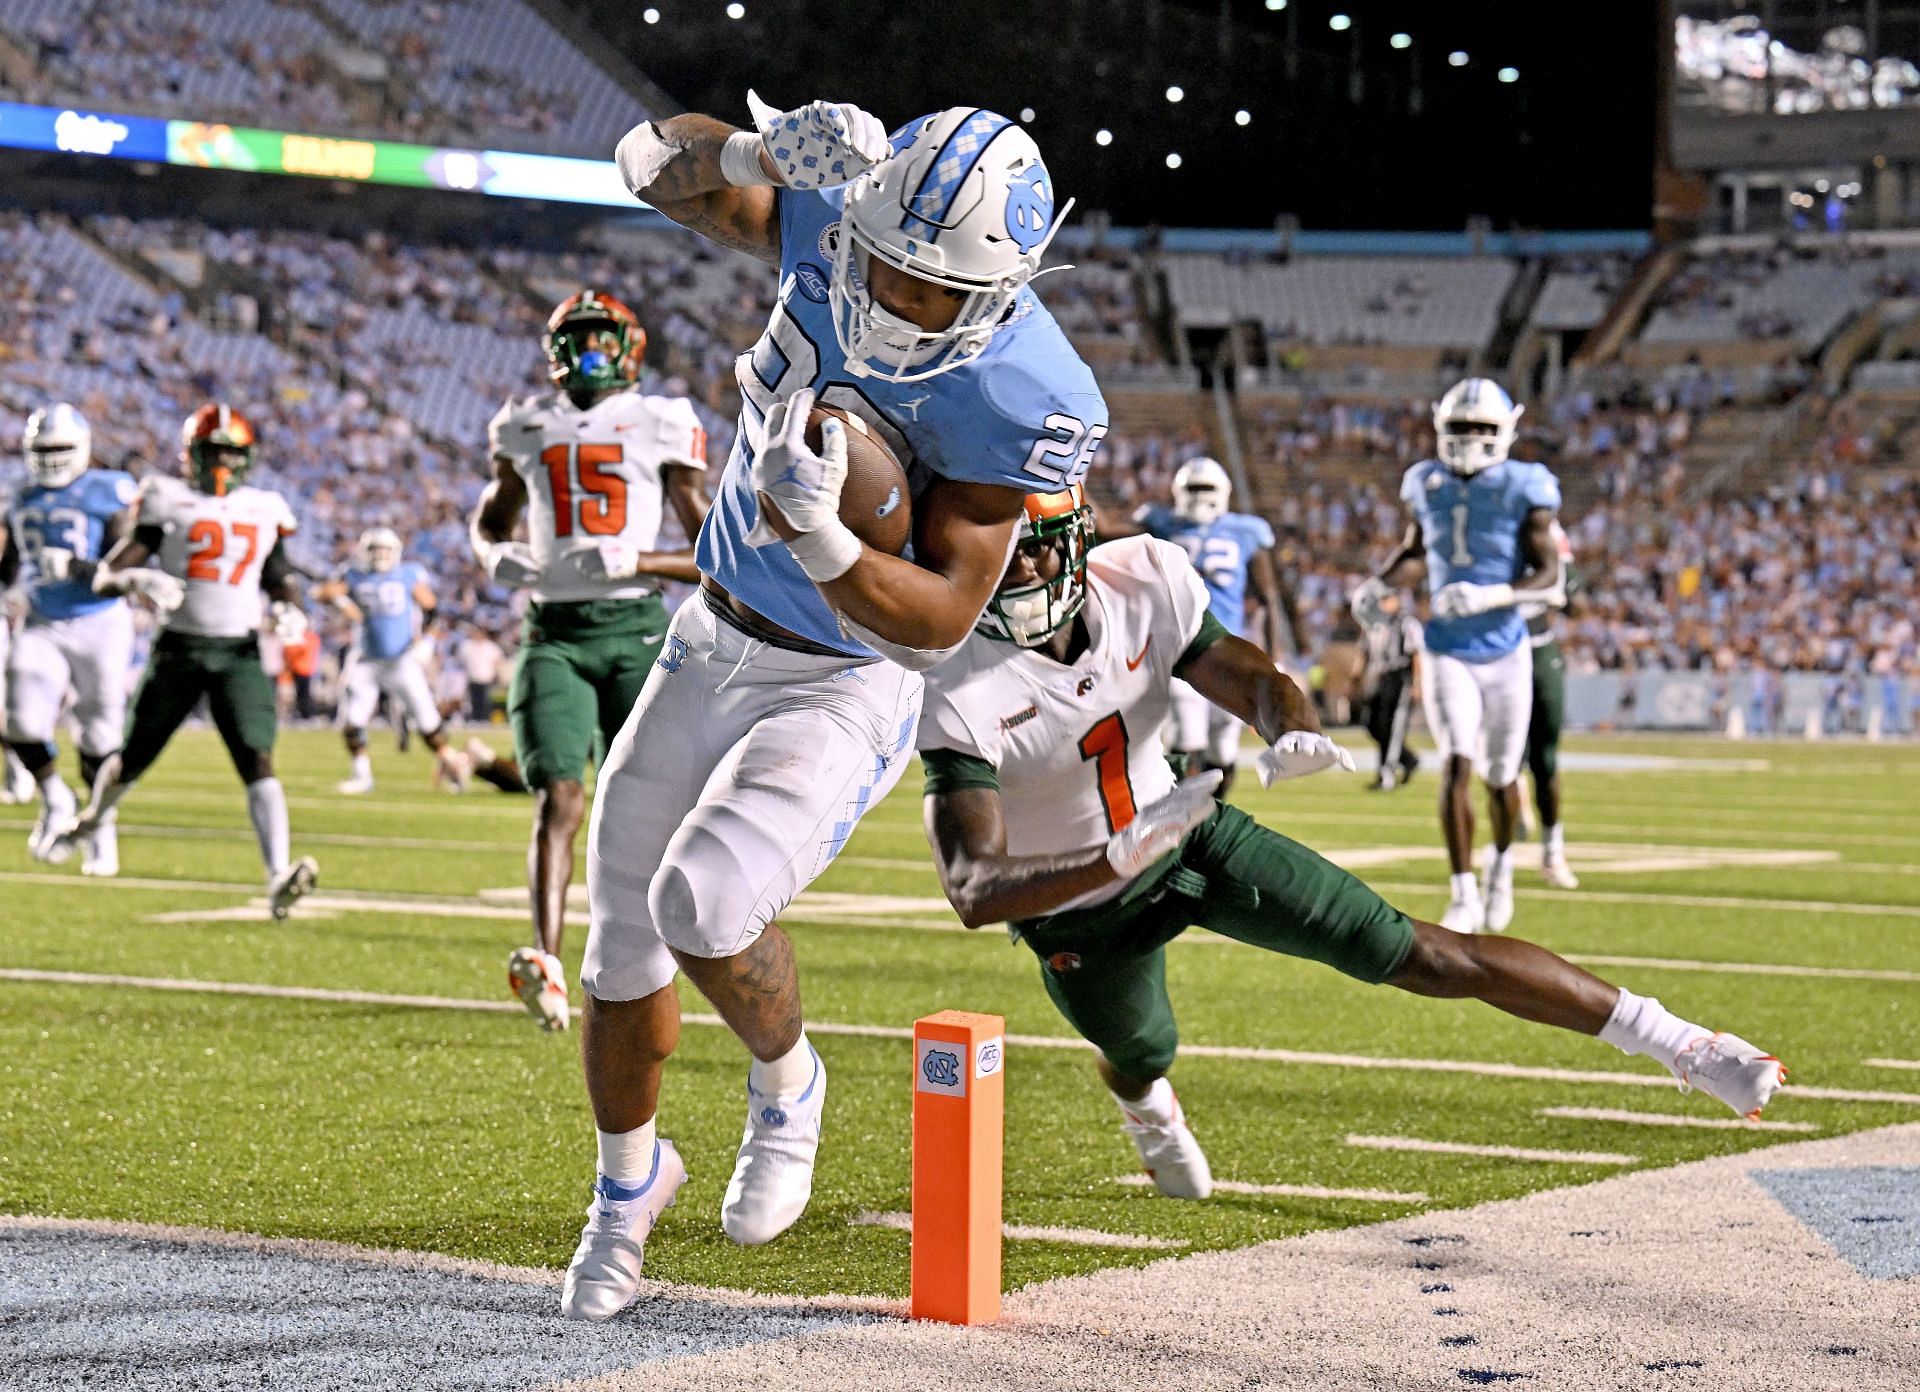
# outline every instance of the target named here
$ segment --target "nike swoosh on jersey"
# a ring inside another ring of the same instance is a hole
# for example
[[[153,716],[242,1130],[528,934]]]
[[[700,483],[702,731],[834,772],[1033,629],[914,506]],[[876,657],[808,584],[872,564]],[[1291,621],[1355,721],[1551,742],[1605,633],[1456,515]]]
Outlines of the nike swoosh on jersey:
[[[1150,644],[1150,638],[1143,646],[1139,653],[1132,658],[1126,660],[1126,666],[1129,671],[1137,670],[1147,654]]]

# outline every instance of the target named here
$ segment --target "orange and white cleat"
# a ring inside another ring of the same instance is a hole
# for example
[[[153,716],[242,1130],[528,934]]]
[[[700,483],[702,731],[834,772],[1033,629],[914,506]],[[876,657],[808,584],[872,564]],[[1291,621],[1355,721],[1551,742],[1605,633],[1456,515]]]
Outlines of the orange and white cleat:
[[[1730,1106],[1736,1113],[1749,1120],[1758,1120],[1764,1107],[1785,1084],[1787,1070],[1780,1060],[1735,1035],[1720,1032],[1697,1039],[1678,1055],[1672,1068],[1684,1093],[1699,1087]]]
[[[508,964],[509,984],[514,993],[545,1030],[552,1032],[566,1031],[569,1026],[570,1015],[563,966],[558,958],[535,947],[522,947],[512,952]]]

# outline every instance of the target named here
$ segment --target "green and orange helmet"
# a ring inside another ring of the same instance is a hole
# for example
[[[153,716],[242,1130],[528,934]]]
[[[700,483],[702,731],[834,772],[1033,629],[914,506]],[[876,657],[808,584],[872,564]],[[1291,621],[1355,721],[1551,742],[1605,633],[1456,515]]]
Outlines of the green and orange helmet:
[[[197,490],[220,497],[243,482],[255,462],[257,435],[249,419],[226,404],[215,402],[202,406],[184,421],[182,432],[182,456],[187,476]]]
[[[566,392],[602,392],[624,389],[638,381],[648,336],[635,315],[623,302],[590,288],[568,298],[554,310],[547,324],[545,343],[550,379]]]
[[[1035,559],[1050,551],[1057,553],[1060,568],[1053,576],[1031,584],[1012,584],[1005,578],[976,625],[986,636],[1025,647],[1036,647],[1078,616],[1085,602],[1087,556],[1095,538],[1094,514],[1083,484],[1076,483],[1061,492],[1028,494],[1015,537],[1015,550]]]

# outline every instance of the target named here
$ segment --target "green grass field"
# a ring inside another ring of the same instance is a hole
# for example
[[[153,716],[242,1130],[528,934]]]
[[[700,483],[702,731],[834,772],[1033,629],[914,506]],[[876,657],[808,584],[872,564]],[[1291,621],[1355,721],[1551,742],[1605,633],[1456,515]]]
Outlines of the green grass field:
[[[318,905],[280,926],[234,912],[259,899],[259,867],[240,791],[211,732],[186,732],[124,806],[120,883],[32,864],[23,849],[30,809],[0,807],[0,1009],[0,1212],[202,1225],[559,1266],[576,1241],[594,1158],[574,1036],[542,1036],[523,1014],[19,980],[22,969],[505,1001],[504,957],[523,937],[511,893],[522,888],[529,801],[480,789],[460,800],[428,792],[424,755],[401,758],[376,734],[377,793],[355,801],[331,793],[345,762],[331,733],[293,732],[280,745],[296,846],[323,866]],[[1767,1115],[1828,1134],[1920,1118],[1920,1074],[1866,1062],[1920,1058],[1920,748],[1596,738],[1571,749],[1642,766],[1567,774],[1568,825],[1581,892],[1544,891],[1524,847],[1517,933],[1579,958],[1644,959],[1594,968],[1698,1021],[1737,1032],[1782,1054],[1797,1085],[1887,1094],[1867,1101],[1783,1095]],[[1010,1223],[1064,1225],[1220,1248],[1598,1179],[1623,1167],[1356,1148],[1349,1133],[1627,1154],[1649,1167],[1806,1137],[1811,1132],[1673,1128],[1538,1115],[1546,1107],[1626,1109],[1722,1120],[1724,1106],[1664,1088],[1253,1058],[1185,1056],[1174,1076],[1218,1179],[1426,1193],[1422,1203],[1229,1194],[1182,1205],[1115,1182],[1136,1165],[1084,1052],[1016,1044],[1009,1051],[1005,1214]],[[724,1029],[691,1024],[669,1071],[660,1123],[682,1148],[692,1179],[648,1246],[648,1272],[662,1278],[795,1293],[905,1293],[906,1234],[849,1223],[857,1212],[908,1207],[910,1046],[901,1039],[815,1034],[831,1070],[829,1117],[813,1203],[801,1225],[768,1249],[733,1248],[716,1219],[739,1133],[745,1053]],[[1028,953],[997,931],[966,934],[936,906],[913,777],[872,814],[816,892],[894,899],[815,901],[823,921],[792,921],[810,1021],[901,1028],[947,1006],[1005,1014],[1011,1033],[1063,1036]],[[1186,1043],[1653,1075],[1652,1064],[1470,1004],[1425,1002],[1195,933],[1169,953]],[[1323,850],[1369,850],[1360,873],[1413,913],[1437,916],[1445,894],[1428,778],[1387,799],[1366,794],[1362,777],[1319,777],[1267,794],[1248,782],[1235,797],[1266,822]],[[1009,1286],[1165,1252],[1013,1240],[1005,1253]],[[584,922],[567,943],[576,966]]]

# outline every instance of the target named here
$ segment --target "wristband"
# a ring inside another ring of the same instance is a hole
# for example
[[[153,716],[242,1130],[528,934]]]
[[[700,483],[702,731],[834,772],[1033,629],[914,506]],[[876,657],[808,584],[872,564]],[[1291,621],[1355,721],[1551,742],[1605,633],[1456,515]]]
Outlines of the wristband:
[[[738,131],[728,137],[721,148],[719,161],[722,174],[728,184],[738,187],[774,186],[776,181],[766,173],[760,157],[764,147],[760,134],[750,131]]]
[[[861,541],[846,525],[835,518],[826,526],[812,532],[802,533],[787,541],[787,547],[809,579],[817,584],[825,584],[841,577],[859,560],[863,547]]]

